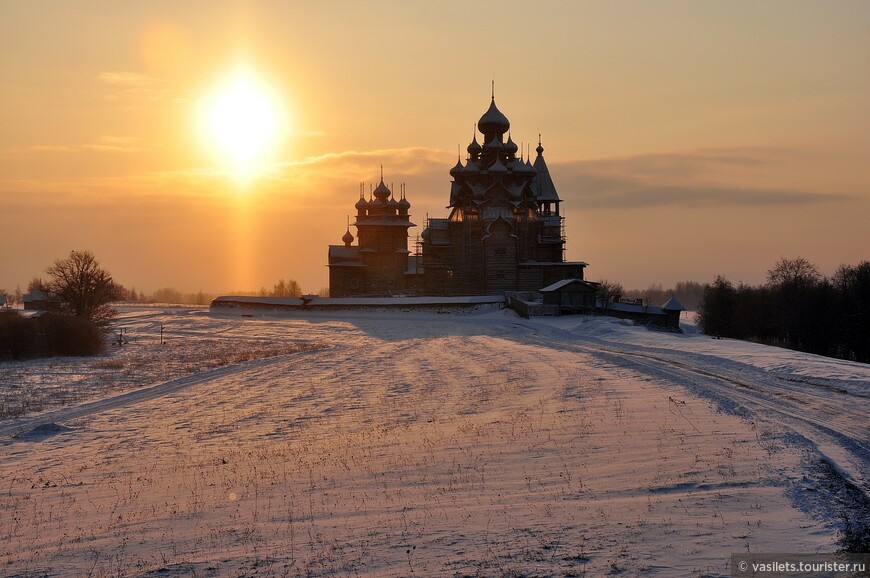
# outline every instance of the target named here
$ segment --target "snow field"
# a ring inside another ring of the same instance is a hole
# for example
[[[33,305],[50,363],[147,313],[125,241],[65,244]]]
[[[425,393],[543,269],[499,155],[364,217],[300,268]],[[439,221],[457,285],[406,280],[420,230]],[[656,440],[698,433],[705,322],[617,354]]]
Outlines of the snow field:
[[[835,523],[796,507],[791,481],[802,477],[810,449],[789,443],[785,427],[721,412],[717,397],[703,398],[680,380],[654,374],[608,350],[599,355],[566,347],[625,347],[637,353],[694,341],[597,320],[565,327],[567,317],[533,324],[502,313],[463,317],[416,314],[319,316],[184,313],[191,343],[253,335],[275,343],[327,343],[331,348],[243,364],[203,379],[183,378],[177,390],[115,408],[107,403],[66,422],[75,408],[57,410],[51,417],[60,426],[0,442],[0,554],[6,575],[179,576],[297,575],[428,576],[480,575],[597,576],[602,575],[727,576],[730,552],[829,551],[837,548]],[[177,322],[178,313],[139,311],[137,325]]]

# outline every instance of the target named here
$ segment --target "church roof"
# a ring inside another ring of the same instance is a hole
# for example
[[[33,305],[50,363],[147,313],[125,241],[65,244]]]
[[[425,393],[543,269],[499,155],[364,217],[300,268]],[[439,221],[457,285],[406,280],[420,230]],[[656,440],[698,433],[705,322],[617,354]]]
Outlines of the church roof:
[[[558,201],[560,200],[542,153],[544,149],[539,142],[539,144],[536,150],[538,155],[534,163],[534,168],[537,173],[532,182],[532,189],[535,193],[538,201]]]
[[[389,188],[385,184],[382,178],[379,184],[375,189],[373,193],[378,199],[385,201],[390,196],[391,192]]]
[[[469,174],[474,173],[478,173],[480,169],[477,163],[473,159],[469,159],[466,165],[463,170],[463,173]]]
[[[413,227],[417,225],[407,220],[407,215],[398,218],[394,215],[383,218],[374,219],[370,218],[363,220],[358,219],[354,224],[357,228],[376,225],[381,226]]]
[[[509,135],[507,141],[505,145],[505,151],[510,155],[514,155],[518,150],[518,146],[515,144],[510,135]]]
[[[507,168],[501,163],[499,159],[496,159],[492,166],[489,167],[489,172],[494,173],[503,173],[507,172]]]
[[[359,267],[364,266],[359,257],[359,247],[355,246],[333,245],[329,245],[328,250],[328,262],[329,266],[344,266]]]
[[[467,147],[467,152],[471,155],[480,154],[482,151],[482,146],[477,142],[476,135],[474,135],[473,140]]]
[[[510,129],[510,123],[506,116],[497,108],[493,96],[490,106],[478,122],[478,129],[486,136],[494,134],[502,135]]]
[[[515,174],[530,175],[534,175],[536,172],[533,166],[526,162],[521,159],[517,159],[512,169]]]

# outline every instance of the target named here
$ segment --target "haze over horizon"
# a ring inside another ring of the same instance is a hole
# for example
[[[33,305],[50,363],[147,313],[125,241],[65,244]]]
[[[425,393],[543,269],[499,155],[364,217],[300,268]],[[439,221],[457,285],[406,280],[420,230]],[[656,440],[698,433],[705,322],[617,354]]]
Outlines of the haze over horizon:
[[[40,1],[5,4],[0,31],[0,237],[3,247],[0,289],[21,288],[72,249],[91,249],[120,284],[150,292],[162,287],[220,292],[271,287],[279,278],[296,279],[307,293],[327,286],[326,245],[339,243],[362,183],[377,184],[381,164],[387,185],[405,184],[417,235],[427,216],[446,217],[451,168],[472,138],[474,125],[489,105],[491,80],[499,109],[510,119],[512,140],[536,147],[539,133],[567,220],[567,259],[589,261],[588,279],[620,281],[626,288],[726,277],[757,284],[780,257],[806,257],[829,276],[838,265],[870,259],[870,130],[870,4],[863,2],[662,2],[432,3],[373,2],[369,3],[189,2],[171,7],[103,2],[56,3]]]

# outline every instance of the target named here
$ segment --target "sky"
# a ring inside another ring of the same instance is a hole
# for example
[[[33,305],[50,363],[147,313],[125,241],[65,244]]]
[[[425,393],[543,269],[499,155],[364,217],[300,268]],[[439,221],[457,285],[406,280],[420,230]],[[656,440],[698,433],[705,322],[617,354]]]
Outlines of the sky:
[[[423,226],[427,215],[446,218],[451,168],[470,141],[494,89],[497,106],[510,119],[512,140],[535,148],[539,137],[566,216],[567,259],[588,261],[587,279],[618,281],[628,289],[725,276],[735,282],[760,283],[778,259],[802,256],[830,276],[838,266],[870,259],[870,3],[862,1],[567,2],[236,2],[191,0],[180,3],[88,1],[0,1],[0,289],[22,288],[70,250],[91,250],[119,283],[148,293],[162,287],[219,293],[272,287],[280,278],[297,280],[308,293],[328,286],[327,245],[340,243],[360,190],[383,179],[397,191],[404,182],[413,222]],[[242,139],[226,138],[226,117],[251,130]],[[250,116],[252,107],[269,111],[265,117]]]

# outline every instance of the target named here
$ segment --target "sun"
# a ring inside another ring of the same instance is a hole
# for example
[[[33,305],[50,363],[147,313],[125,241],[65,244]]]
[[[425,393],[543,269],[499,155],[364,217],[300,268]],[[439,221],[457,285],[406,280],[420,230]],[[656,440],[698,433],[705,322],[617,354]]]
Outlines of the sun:
[[[200,131],[211,152],[226,170],[238,180],[246,181],[262,173],[266,170],[287,130],[286,112],[282,102],[274,90],[248,69],[240,67],[219,84],[200,104]]]

